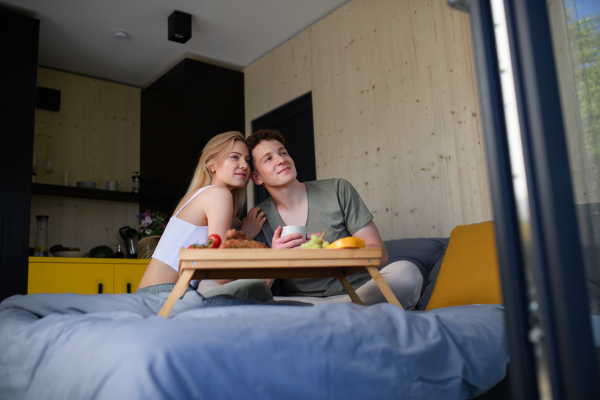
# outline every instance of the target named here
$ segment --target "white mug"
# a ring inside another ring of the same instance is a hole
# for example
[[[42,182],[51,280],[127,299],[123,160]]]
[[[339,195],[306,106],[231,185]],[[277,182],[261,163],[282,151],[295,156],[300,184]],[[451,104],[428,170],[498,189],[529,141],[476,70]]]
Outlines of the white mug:
[[[294,233],[298,233],[302,234],[302,237],[305,238],[306,236],[306,228],[303,226],[284,226],[281,233],[281,237]]]
[[[107,181],[106,184],[106,190],[112,191],[116,191],[118,187],[118,181]]]

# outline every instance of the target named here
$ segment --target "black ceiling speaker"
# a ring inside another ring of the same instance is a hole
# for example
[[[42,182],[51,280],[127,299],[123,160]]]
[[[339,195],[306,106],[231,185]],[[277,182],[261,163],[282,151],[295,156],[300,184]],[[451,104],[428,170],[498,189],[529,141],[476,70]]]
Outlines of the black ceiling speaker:
[[[173,41],[180,43],[185,43],[191,38],[192,34],[191,19],[191,15],[189,14],[178,11],[174,11],[168,18],[168,40]]]
[[[36,108],[49,110],[52,111],[60,111],[61,93],[59,90],[51,89],[43,87],[37,87],[36,96]]]

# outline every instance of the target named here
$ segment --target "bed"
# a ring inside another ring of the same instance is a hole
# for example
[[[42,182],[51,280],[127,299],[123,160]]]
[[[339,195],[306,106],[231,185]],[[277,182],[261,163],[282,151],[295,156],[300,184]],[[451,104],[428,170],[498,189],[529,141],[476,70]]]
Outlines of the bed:
[[[0,399],[229,399],[338,399],[358,398],[463,399],[479,396],[503,380],[509,359],[504,332],[504,313],[501,305],[475,305],[446,308],[424,312],[419,310],[405,311],[389,303],[366,307],[350,303],[336,303],[312,306],[275,302],[263,304],[222,296],[206,299],[195,292],[188,292],[175,306],[168,320],[156,316],[168,294],[147,293],[112,295],[39,294],[11,297],[0,304]],[[387,243],[391,262],[400,259],[412,260],[421,270],[427,283],[447,245],[447,239],[407,239]]]

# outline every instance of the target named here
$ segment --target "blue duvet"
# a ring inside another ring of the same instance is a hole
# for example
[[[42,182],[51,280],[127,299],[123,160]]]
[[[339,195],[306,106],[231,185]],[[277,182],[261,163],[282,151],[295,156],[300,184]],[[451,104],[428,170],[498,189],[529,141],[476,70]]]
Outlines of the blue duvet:
[[[252,305],[225,297],[205,299],[195,292],[188,292],[176,305],[168,320],[156,316],[167,294],[96,295],[44,294],[11,297],[0,304],[0,399],[328,399],[461,399],[473,397],[489,389],[503,379],[508,361],[502,307],[491,305],[454,307],[427,312],[405,311],[388,304],[365,307],[347,303],[337,303],[306,307],[284,305]]]

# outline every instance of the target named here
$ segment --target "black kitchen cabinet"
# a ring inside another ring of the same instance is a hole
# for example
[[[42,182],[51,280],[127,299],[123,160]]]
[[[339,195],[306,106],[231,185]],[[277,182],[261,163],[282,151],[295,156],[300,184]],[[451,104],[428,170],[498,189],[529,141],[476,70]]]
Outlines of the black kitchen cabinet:
[[[244,110],[244,78],[243,73],[186,58],[141,92],[141,138],[140,169],[142,181],[140,196],[140,210],[161,211],[170,216],[180,199],[184,196],[198,162],[202,149],[213,136],[226,131],[237,131],[244,132],[245,119]]]
[[[317,180],[316,169],[316,158],[314,140],[314,131],[312,101],[312,93],[309,92],[252,121],[252,132],[262,129],[278,129],[285,140],[290,157],[294,160],[297,172],[297,179],[301,182]],[[254,196],[255,204],[259,204],[271,196],[263,185],[254,185]]]
[[[35,108],[35,93],[37,70],[39,24],[38,20],[0,9],[0,53],[2,57],[0,64],[0,300],[16,294],[27,294],[27,289],[31,185]]]

